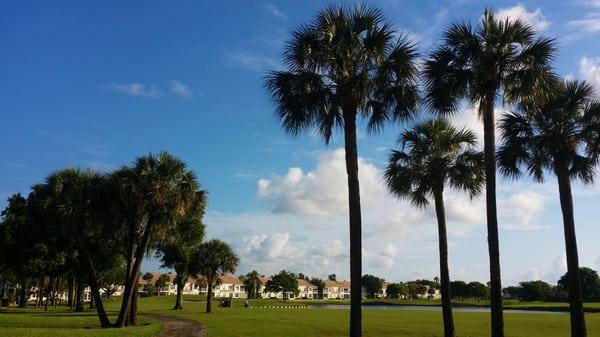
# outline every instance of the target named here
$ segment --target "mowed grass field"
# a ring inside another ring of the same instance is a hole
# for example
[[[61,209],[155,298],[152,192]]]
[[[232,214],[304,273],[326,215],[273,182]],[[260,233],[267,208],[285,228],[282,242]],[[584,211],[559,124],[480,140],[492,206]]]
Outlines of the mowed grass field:
[[[99,322],[95,310],[91,310],[81,313],[74,313],[66,308],[60,306],[56,308],[49,308],[47,312],[43,311],[43,308],[36,309],[32,308],[23,309],[13,308],[8,309],[4,308],[0,308],[0,336],[12,337],[14,336],[37,337],[81,337],[85,336],[112,337],[130,336],[133,337],[142,337],[155,336],[162,328],[162,323],[144,316],[139,317],[140,326],[122,329],[103,329],[99,326]],[[109,306],[115,311],[111,311],[111,321],[116,320],[117,308],[118,302],[110,302]]]
[[[347,336],[348,318],[348,310],[316,309],[273,309],[243,308],[243,301],[234,301],[234,308],[214,308],[214,313],[204,314],[205,303],[196,296],[186,296],[183,310],[173,312],[174,296],[141,298],[139,302],[140,312],[149,314],[156,313],[177,316],[196,320],[206,325],[211,337],[255,337],[270,336],[303,337],[308,336],[329,337]],[[140,315],[142,326],[125,329],[100,329],[94,311],[78,314],[70,313],[64,309],[52,310],[47,313],[40,310],[30,309],[24,310],[11,309],[0,312],[0,336],[155,336],[162,327],[160,323],[147,316]],[[367,337],[403,336],[418,337],[429,337],[442,336],[442,321],[440,312],[433,311],[363,310],[363,335]],[[569,316],[565,314],[521,314],[505,313],[506,337],[562,337],[569,335]],[[489,313],[455,312],[457,336],[470,337],[480,337],[489,336]],[[586,315],[589,336],[600,336],[600,313],[590,313]],[[266,300],[249,301],[251,305],[266,305],[281,304],[281,302]],[[118,299],[107,303],[107,308],[114,314],[118,308]],[[297,304],[293,302],[285,304]]]

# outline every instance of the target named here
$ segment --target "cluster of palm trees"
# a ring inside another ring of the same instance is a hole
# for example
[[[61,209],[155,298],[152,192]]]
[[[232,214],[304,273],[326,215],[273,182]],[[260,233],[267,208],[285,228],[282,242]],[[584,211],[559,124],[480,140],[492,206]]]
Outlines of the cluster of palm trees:
[[[366,118],[368,132],[379,132],[387,122],[415,120],[426,106],[436,118],[420,122],[400,136],[400,149],[390,154],[385,176],[390,191],[420,207],[427,206],[433,198],[438,220],[441,286],[445,337],[455,336],[451,309],[443,192],[446,185],[474,196],[485,190],[490,273],[491,333],[493,337],[504,337],[498,227],[496,203],[496,165],[509,177],[519,176],[521,166],[539,182],[545,171],[554,172],[558,179],[567,253],[572,336],[586,336],[580,288],[570,180],[574,178],[590,183],[599,154],[600,106],[588,84],[579,82],[562,82],[552,71],[552,61],[556,54],[555,40],[537,35],[533,28],[522,20],[498,19],[490,9],[485,11],[478,25],[463,23],[451,24],[445,31],[440,45],[428,56],[420,68],[416,46],[405,36],[397,33],[379,9],[361,5],[355,7],[331,6],[320,11],[312,21],[295,30],[284,52],[285,70],[270,72],[265,78],[265,86],[275,104],[275,115],[287,133],[294,135],[312,128],[329,144],[335,129],[343,131],[349,196],[350,276],[352,284],[361,284],[361,217],[356,130],[358,117]],[[453,127],[446,119],[463,107],[464,101],[477,111],[484,127],[483,153],[476,150],[476,140],[472,131]],[[361,287],[351,287],[350,337],[361,336]],[[495,106],[500,101],[512,112],[504,114],[499,123],[495,122]],[[497,155],[495,133],[497,125],[501,130],[501,145]]]
[[[228,244],[216,239],[204,243],[204,226],[201,221],[206,203],[206,193],[201,189],[196,177],[183,161],[163,152],[158,155],[151,154],[137,158],[134,163],[105,174],[93,171],[68,168],[50,174],[44,183],[34,185],[27,199],[17,195],[9,199],[9,206],[2,213],[4,218],[0,225],[1,240],[0,269],[7,275],[13,275],[21,285],[21,305],[27,305],[27,281],[34,276],[58,276],[72,269],[77,276],[78,290],[82,291],[84,283],[89,285],[98,316],[102,327],[122,327],[137,324],[138,285],[143,259],[153,250],[166,267],[174,268],[177,273],[178,294],[175,309],[181,309],[181,290],[188,275],[201,275],[208,279],[209,299],[216,273],[234,272],[239,260]],[[108,269],[121,271],[119,280],[110,281],[125,285],[117,321],[111,324],[104,308],[100,291],[100,278]],[[23,254],[28,260],[14,255],[14,250],[34,250],[35,254]],[[206,309],[210,311],[210,299]],[[38,236],[36,230],[44,234]],[[112,261],[119,261],[116,266]]]

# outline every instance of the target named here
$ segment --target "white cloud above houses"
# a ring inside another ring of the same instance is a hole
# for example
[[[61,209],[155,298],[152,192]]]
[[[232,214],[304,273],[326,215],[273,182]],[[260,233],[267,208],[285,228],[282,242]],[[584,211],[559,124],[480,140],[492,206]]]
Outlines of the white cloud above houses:
[[[541,8],[537,8],[533,11],[529,11],[522,3],[520,3],[514,6],[500,9],[496,14],[499,18],[513,20],[519,19],[533,27],[533,28],[539,32],[543,32],[549,28],[551,23],[543,14]]]

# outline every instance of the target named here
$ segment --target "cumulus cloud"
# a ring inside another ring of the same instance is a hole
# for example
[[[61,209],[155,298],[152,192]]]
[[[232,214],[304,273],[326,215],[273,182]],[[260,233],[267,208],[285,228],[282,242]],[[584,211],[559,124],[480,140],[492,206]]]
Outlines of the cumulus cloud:
[[[270,276],[283,268],[313,276],[324,277],[332,272],[347,279],[349,270],[348,199],[344,149],[335,149],[314,154],[315,164],[311,169],[292,167],[281,174],[259,179],[257,183],[257,199],[266,209],[259,211],[234,214],[208,212],[206,218],[208,237],[228,238],[241,256],[240,272],[255,269]],[[372,273],[393,281],[438,276],[438,252],[437,223],[433,207],[419,209],[390,195],[382,179],[382,169],[369,161],[359,157],[363,235],[363,264],[365,273]],[[450,250],[481,250],[481,262],[465,265],[465,258],[460,259],[462,265],[452,266],[454,278],[486,280],[487,270],[485,235],[485,205],[483,196],[472,200],[463,193],[447,189],[445,195]],[[530,185],[519,186],[499,191],[498,198],[500,225],[503,230],[537,230],[542,228],[537,220],[546,202],[539,189],[531,190]]]
[[[287,174],[280,176],[274,176],[269,179],[259,179],[258,184],[258,196],[269,204],[273,212],[285,212],[301,214],[324,215],[333,215],[348,214],[348,196],[344,149],[338,149],[326,152],[320,155],[317,165],[314,171],[305,172],[299,167],[289,168]],[[359,176],[361,192],[361,200],[363,207],[367,208],[389,196],[381,180],[381,172],[372,164],[359,159]]]
[[[160,90],[156,86],[139,83],[130,83],[126,84],[120,83],[113,83],[107,86],[110,89],[120,93],[133,96],[137,96],[151,98],[158,97],[162,94]]]
[[[536,31],[541,32],[546,30],[550,26],[550,22],[544,16],[540,8],[538,8],[533,11],[528,11],[523,4],[518,4],[515,6],[501,9],[496,13],[497,17],[504,19],[515,20],[521,20],[526,23],[533,27]]]
[[[193,95],[193,91],[187,86],[185,85],[181,82],[177,80],[173,80],[169,82],[169,88],[171,92],[173,94],[185,97],[190,97]]]
[[[506,198],[500,200],[497,208],[502,209],[501,220],[502,228],[511,230],[528,231],[541,229],[546,227],[537,223],[537,219],[547,199],[542,195],[532,191],[525,191],[523,192],[515,193]]]
[[[579,63],[579,70],[580,76],[594,86],[597,91],[600,92],[600,57],[593,58],[589,58],[584,56]]]
[[[528,269],[525,273],[520,274],[511,280],[510,279],[510,284],[517,284],[522,281],[541,280],[547,282],[551,284],[557,284],[557,281],[566,273],[567,269],[566,255],[565,254],[555,257],[550,267],[545,269],[538,266],[532,267]]]

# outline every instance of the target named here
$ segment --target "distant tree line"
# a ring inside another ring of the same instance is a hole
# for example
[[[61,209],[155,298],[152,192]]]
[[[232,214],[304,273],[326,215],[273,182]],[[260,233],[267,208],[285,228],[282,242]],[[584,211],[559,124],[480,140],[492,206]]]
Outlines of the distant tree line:
[[[564,274],[558,281],[556,285],[552,285],[544,281],[538,280],[532,281],[520,282],[518,286],[514,286],[503,288],[504,296],[523,301],[564,301],[568,300],[568,283],[567,274]],[[600,301],[600,277],[596,271],[587,267],[583,267],[579,269],[579,274],[581,281],[583,301],[589,302],[594,301]]]

